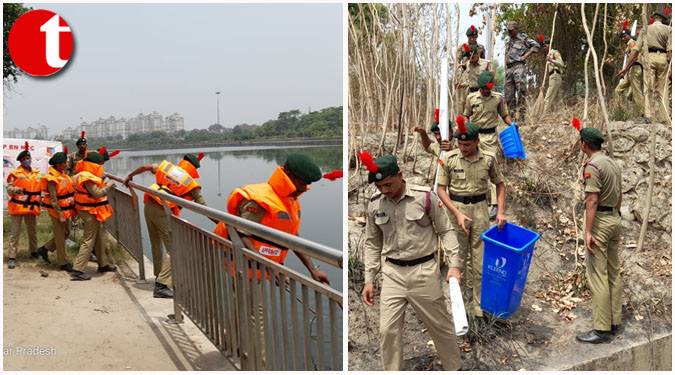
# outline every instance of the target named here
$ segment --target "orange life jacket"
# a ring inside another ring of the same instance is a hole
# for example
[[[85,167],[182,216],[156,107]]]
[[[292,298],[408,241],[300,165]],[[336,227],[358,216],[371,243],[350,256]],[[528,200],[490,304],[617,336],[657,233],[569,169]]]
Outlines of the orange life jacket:
[[[66,174],[58,171],[52,167],[49,167],[49,173],[43,178],[42,191],[46,193],[44,194],[42,206],[46,208],[50,215],[55,218],[59,218],[56,212],[53,208],[51,198],[47,189],[48,183],[53,183],[56,185],[57,203],[66,219],[76,215],[74,195],[75,189],[73,186],[71,178]]]
[[[151,189],[163,191],[191,201],[193,200],[189,192],[196,188],[201,188],[201,185],[192,177],[188,171],[165,160],[164,160],[157,169],[156,176],[156,182],[150,186]],[[174,215],[178,216],[182,208],[171,202],[166,201],[168,206]],[[150,199],[154,200],[160,205],[162,205],[160,198],[145,192],[144,199],[144,205]]]
[[[19,194],[8,194],[10,198],[8,202],[8,210],[11,215],[28,215],[26,214],[40,215],[41,195],[41,174],[38,169],[33,168],[29,171],[20,166],[9,173],[7,180],[13,186],[23,188],[23,192]]]
[[[103,174],[103,168],[97,164],[83,160],[77,163],[77,169],[78,173],[72,178],[72,183],[75,188],[75,203],[77,211],[86,211],[95,216],[97,220],[103,222],[112,216],[113,212],[106,195],[100,198],[93,197],[86,188],[85,183],[89,180],[102,189],[105,185],[101,177]]]
[[[284,172],[282,167],[278,167],[266,183],[248,185],[242,188],[236,188],[229,197],[227,203],[228,214],[238,215],[238,207],[243,200],[252,200],[259,204],[265,211],[260,224],[294,235],[298,234],[300,223],[300,204],[296,197],[287,196],[296,191],[296,187]],[[288,252],[287,248],[252,234],[249,239],[261,255],[277,263],[283,264]],[[221,222],[213,232],[225,238],[229,238],[225,224]],[[260,279],[260,273],[257,278]]]

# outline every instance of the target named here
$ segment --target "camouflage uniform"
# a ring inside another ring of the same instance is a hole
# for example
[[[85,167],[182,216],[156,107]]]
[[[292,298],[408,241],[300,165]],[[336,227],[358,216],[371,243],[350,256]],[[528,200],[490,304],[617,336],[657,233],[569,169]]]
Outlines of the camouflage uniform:
[[[508,107],[515,111],[517,108],[523,117],[525,114],[526,82],[526,63],[519,60],[529,51],[538,52],[540,46],[536,41],[530,38],[525,33],[519,33],[515,38],[511,38],[506,42],[505,49],[505,81],[504,92]],[[518,96],[516,101],[516,91]]]

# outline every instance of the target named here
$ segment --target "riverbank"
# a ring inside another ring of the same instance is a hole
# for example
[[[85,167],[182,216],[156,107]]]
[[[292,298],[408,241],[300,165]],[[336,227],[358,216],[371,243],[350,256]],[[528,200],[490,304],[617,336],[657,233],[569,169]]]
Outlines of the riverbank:
[[[121,151],[140,151],[149,150],[172,149],[197,148],[228,147],[236,147],[255,146],[253,147],[268,146],[280,147],[289,146],[318,146],[322,145],[329,146],[342,145],[344,139],[340,138],[300,138],[298,139],[268,139],[237,141],[209,142],[184,143],[174,144],[159,143],[157,144],[120,145],[112,144],[106,144],[107,149],[118,149]],[[99,147],[94,139],[92,145]]]

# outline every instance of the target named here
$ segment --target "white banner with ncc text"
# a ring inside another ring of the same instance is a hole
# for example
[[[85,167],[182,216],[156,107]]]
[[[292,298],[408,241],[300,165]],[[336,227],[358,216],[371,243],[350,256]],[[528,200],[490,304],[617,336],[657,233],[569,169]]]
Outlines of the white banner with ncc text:
[[[16,159],[18,155],[25,147],[25,142],[28,141],[30,154],[32,159],[31,168],[37,168],[43,175],[48,173],[49,166],[48,161],[56,152],[62,152],[62,142],[39,140],[3,138],[3,210],[7,210],[7,201],[8,197],[6,189],[7,185],[7,178],[10,172],[18,167],[21,164]]]

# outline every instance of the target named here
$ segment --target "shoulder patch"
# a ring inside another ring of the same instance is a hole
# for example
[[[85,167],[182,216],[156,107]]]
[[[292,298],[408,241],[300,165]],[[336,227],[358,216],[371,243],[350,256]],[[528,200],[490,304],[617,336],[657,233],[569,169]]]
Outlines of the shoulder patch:
[[[584,178],[587,179],[591,177],[591,174],[588,172],[584,174]]]

